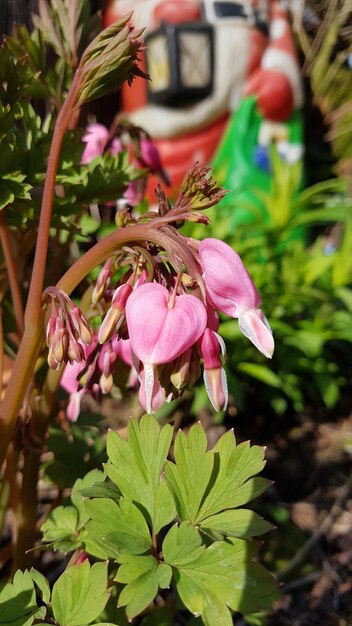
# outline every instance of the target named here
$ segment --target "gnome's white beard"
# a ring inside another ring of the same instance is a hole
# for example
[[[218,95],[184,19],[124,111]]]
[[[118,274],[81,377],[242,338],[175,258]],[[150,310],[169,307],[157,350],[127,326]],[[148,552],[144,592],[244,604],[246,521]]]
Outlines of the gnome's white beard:
[[[246,77],[249,58],[249,49],[250,31],[252,27],[243,22],[235,24],[219,24],[214,26],[214,49],[215,59],[213,91],[211,95],[198,103],[190,106],[176,109],[150,104],[130,114],[130,119],[136,126],[141,126],[154,138],[160,138],[173,137],[193,132],[204,127],[225,113],[236,109],[243,93],[243,88]]]

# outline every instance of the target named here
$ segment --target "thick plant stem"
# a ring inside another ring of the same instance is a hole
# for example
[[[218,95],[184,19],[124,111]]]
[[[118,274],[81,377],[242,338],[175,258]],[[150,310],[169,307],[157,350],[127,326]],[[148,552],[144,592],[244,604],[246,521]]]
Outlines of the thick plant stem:
[[[10,287],[13,305],[18,336],[21,337],[24,330],[24,313],[22,297],[19,283],[18,276],[10,235],[5,216],[3,210],[0,213],[0,239],[5,261]]]
[[[26,551],[32,548],[37,538],[36,524],[37,520],[37,489],[39,476],[40,462],[40,457],[44,443],[54,405],[56,401],[56,397],[60,379],[62,372],[58,371],[49,370],[46,380],[31,419],[33,442],[34,445],[25,457],[23,471],[23,480],[20,495],[20,500],[21,504],[18,531],[18,537],[14,557],[13,570],[20,569],[30,568],[34,558],[33,551],[26,553]]]
[[[81,76],[78,70],[75,76],[68,95],[56,121],[49,155],[46,179],[44,187],[36,248],[30,287],[25,312],[25,329],[6,392],[0,407],[0,468],[4,461],[9,443],[11,439],[22,402],[30,382],[43,339],[43,325],[44,317],[42,307],[42,295],[45,273],[49,236],[57,170],[62,142],[78,97],[81,84]]]
[[[56,121],[54,132],[49,154],[47,169],[42,201],[38,233],[30,287],[26,306],[25,317],[25,322],[26,330],[31,328],[36,325],[41,314],[42,304],[42,296],[45,273],[53,203],[55,190],[55,184],[61,148],[65,132],[70,123],[78,97],[81,79],[79,70],[75,75],[70,90]]]

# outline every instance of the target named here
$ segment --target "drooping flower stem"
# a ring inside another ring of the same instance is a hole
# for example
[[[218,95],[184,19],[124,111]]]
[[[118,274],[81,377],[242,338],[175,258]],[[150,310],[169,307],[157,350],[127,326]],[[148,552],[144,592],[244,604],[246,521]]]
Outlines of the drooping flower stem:
[[[100,241],[75,262],[58,283],[57,287],[70,294],[81,281],[98,265],[102,263],[120,247],[131,242],[138,242],[143,243],[147,241],[157,244],[168,252],[169,258],[180,264],[184,263],[188,271],[198,282],[201,294],[204,293],[201,271],[192,253],[185,242],[170,228],[163,230],[151,227],[147,223],[130,226],[116,231]],[[29,325],[25,330],[4,399],[0,407],[0,467],[5,459],[7,448],[12,436],[20,408],[32,377],[36,361],[44,339],[44,314],[41,304],[36,318],[28,312],[25,318],[30,320]],[[34,294],[37,297],[39,283],[36,283],[36,288],[32,292],[32,299],[35,304]],[[42,256],[42,263],[46,257]],[[43,295],[40,291],[40,300]]]

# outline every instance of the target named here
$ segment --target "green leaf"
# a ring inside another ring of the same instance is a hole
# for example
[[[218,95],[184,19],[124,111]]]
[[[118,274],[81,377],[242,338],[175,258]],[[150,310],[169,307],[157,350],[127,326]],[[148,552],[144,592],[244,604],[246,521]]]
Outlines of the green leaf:
[[[138,505],[147,518],[154,531],[169,520],[171,515],[171,504],[166,504],[163,511],[158,510],[162,495],[168,499],[166,488],[161,486],[160,477],[170,446],[172,435],[172,428],[169,424],[161,428],[154,416],[144,415],[138,424],[134,419],[129,422],[128,429],[128,442],[121,438],[117,433],[109,431],[107,441],[107,448],[109,461],[104,468],[112,481],[116,483],[124,498]]]
[[[172,573],[171,567],[165,564],[161,564],[151,555],[139,556],[121,555],[118,560],[120,564],[115,580],[126,585],[119,596],[119,605],[126,606],[126,613],[129,620],[130,620],[144,610],[157,595],[159,587],[164,588],[169,587]]]
[[[281,388],[282,384],[280,379],[278,375],[267,366],[254,363],[241,362],[238,366],[238,370],[268,385],[272,386],[276,388]]]
[[[88,488],[92,486],[95,482],[100,480],[104,477],[103,472],[97,469],[93,469],[85,475],[82,479],[80,478],[76,480],[72,488],[71,499],[73,503],[77,509],[78,513],[79,525],[83,524],[88,519],[87,515],[83,496],[81,492],[84,488]]]
[[[38,571],[31,567],[30,574],[33,580],[37,586],[40,590],[42,595],[42,599],[45,604],[49,604],[50,600],[51,593],[49,583],[47,579]]]
[[[223,510],[242,506],[262,493],[268,486],[270,482],[262,478],[251,478],[262,470],[265,464],[263,447],[257,446],[250,446],[250,442],[243,442],[237,446],[233,431],[228,431],[219,440],[214,448],[215,459],[214,464],[214,470],[211,483],[208,489],[197,517],[198,522]]]
[[[187,437],[182,431],[178,431],[175,441],[174,450],[174,454],[176,465],[171,462],[167,462],[165,475],[168,486],[175,500],[177,511],[181,520],[186,520],[195,521],[205,492],[209,483],[213,468],[214,456],[213,452],[206,452],[207,444],[206,434],[201,424],[195,424],[190,430]]]
[[[53,547],[55,549],[59,549],[65,552],[75,549],[80,546],[80,542],[78,538],[79,520],[79,515],[77,509],[72,506],[60,506],[53,509],[42,526],[41,528],[43,532],[43,542],[54,542]]]
[[[12,583],[0,583],[0,622],[2,626],[30,626],[36,617],[43,618],[46,612],[46,608],[37,606],[35,590],[31,574],[26,570],[23,572],[19,570],[14,575]]]
[[[91,486],[80,490],[80,494],[85,498],[109,498],[115,501],[118,501],[121,495],[121,494],[117,487],[114,483],[107,481],[100,481],[94,482]]]
[[[223,511],[202,520],[200,527],[206,531],[239,538],[250,538],[267,532],[274,527],[268,522],[252,511],[247,509],[236,509]]]
[[[254,554],[253,546],[247,542],[239,539],[230,539],[226,541],[216,541],[207,548],[200,545],[201,538],[197,530],[182,523],[179,527],[175,526],[170,530],[163,543],[163,552],[165,561],[173,567],[173,575],[179,595],[186,606],[194,615],[201,615],[206,626],[232,626],[232,620],[229,608],[238,611],[248,610],[248,605],[251,612],[271,607],[272,603],[278,596],[277,587],[274,579],[262,566],[250,561]],[[183,544],[186,528],[189,553],[187,558],[184,550],[177,548]]]
[[[86,507],[90,520],[86,524],[86,529],[90,537],[106,544],[109,556],[116,558],[119,553],[127,553],[135,555],[142,554],[150,548],[152,542],[149,529],[146,521],[140,510],[131,502],[123,498],[117,503],[109,499],[102,498],[86,502]]]
[[[54,617],[61,626],[76,626],[87,625],[94,621],[103,610],[108,600],[109,595],[107,591],[107,564],[103,563],[96,563],[91,567],[87,559],[83,564],[72,566],[62,574],[53,587],[52,598],[52,606]]]
[[[262,478],[251,478],[264,468],[264,450],[258,446],[250,446],[249,442],[245,442],[237,446],[232,431],[223,435],[212,452],[206,452],[206,436],[203,428],[199,424],[192,427],[188,436],[181,432],[177,434],[174,450],[176,464],[167,461],[166,470],[166,480],[175,501],[178,514],[182,521],[190,521],[195,524],[199,524],[203,519],[227,509],[231,509],[243,505],[258,496],[267,488],[269,482]]]

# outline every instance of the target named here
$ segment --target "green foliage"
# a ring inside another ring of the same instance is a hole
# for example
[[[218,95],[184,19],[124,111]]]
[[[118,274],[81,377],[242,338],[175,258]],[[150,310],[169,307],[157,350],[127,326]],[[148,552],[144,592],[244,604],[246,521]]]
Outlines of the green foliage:
[[[31,626],[35,619],[43,619],[46,613],[45,607],[38,607],[36,597],[35,583],[37,584],[43,596],[43,601],[48,601],[48,586],[45,579],[40,573],[33,570],[31,572],[27,571],[17,571],[14,576],[12,583],[0,583],[0,624],[3,626]]]
[[[62,626],[79,626],[83,624],[89,624],[95,620],[103,610],[108,600],[107,583],[107,564],[103,563],[96,563],[90,567],[89,561],[85,560],[82,564],[73,566],[68,569],[64,572],[53,586],[52,597],[52,609],[55,620]]]
[[[229,388],[239,409],[259,411],[270,403],[275,412],[282,413],[290,407],[299,412],[308,404],[334,406],[352,374],[351,346],[352,280],[352,265],[350,252],[352,244],[352,204],[342,180],[325,181],[298,193],[298,167],[283,163],[273,148],[272,157],[274,176],[270,194],[257,194],[261,202],[261,210],[256,206],[238,206],[234,197],[231,206],[220,204],[213,212],[213,224],[209,227],[207,235],[223,239],[239,252],[261,295],[263,309],[273,330],[276,346],[272,361],[268,362],[247,343],[242,341],[236,322],[227,320],[220,325],[220,332],[227,345],[227,367],[229,371]],[[233,227],[233,216],[238,209],[247,217]],[[204,236],[199,227],[193,227],[191,235]],[[198,410],[203,400],[198,392],[195,405]],[[250,390],[255,386],[255,396]]]
[[[269,530],[271,526],[251,510],[240,508],[268,488],[268,481],[257,476],[264,466],[264,450],[258,446],[250,446],[248,442],[237,445],[232,431],[222,436],[213,449],[208,451],[205,431],[200,424],[193,425],[187,436],[179,430],[174,445],[174,461],[167,461],[173,432],[170,425],[160,428],[154,416],[143,416],[139,423],[131,420],[128,427],[128,442],[111,430],[108,434],[108,461],[105,467],[105,482],[98,470],[91,472],[82,480],[76,481],[71,494],[71,504],[59,507],[51,513],[42,528],[44,532],[43,540],[55,549],[74,550],[80,547],[97,559],[110,560],[117,570],[113,578],[118,585],[118,605],[125,607],[127,618],[131,620],[149,607],[161,589],[175,587],[184,605],[195,615],[200,615],[207,626],[232,623],[231,610],[249,612],[267,609],[278,595],[275,581],[263,566],[253,561],[260,545],[246,540]],[[81,617],[79,599],[75,590],[76,578],[82,581],[82,565],[76,570],[70,567],[55,585],[53,591],[53,609],[55,618],[63,626],[79,626]],[[106,597],[102,583],[93,589],[98,599],[91,605],[97,607]],[[85,588],[92,584],[94,565],[88,573],[87,565]],[[68,594],[67,607],[75,606],[80,617],[70,610],[59,600]],[[98,619],[98,612],[92,617],[91,608],[87,608],[87,620]]]

